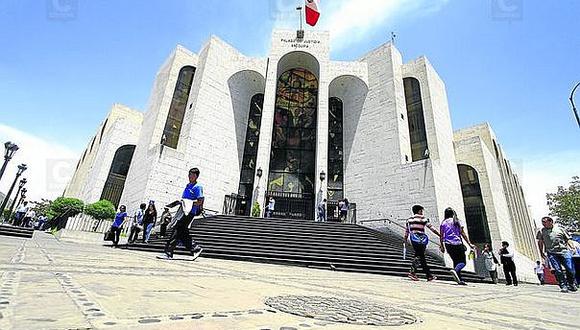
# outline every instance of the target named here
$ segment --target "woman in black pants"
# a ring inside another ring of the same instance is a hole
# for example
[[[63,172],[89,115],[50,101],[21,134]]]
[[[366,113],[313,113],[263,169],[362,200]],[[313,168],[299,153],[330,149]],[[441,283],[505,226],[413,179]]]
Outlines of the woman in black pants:
[[[466,259],[465,252],[467,250],[463,243],[464,239],[473,250],[475,248],[465,233],[464,227],[457,218],[455,211],[451,208],[447,208],[444,212],[444,219],[441,223],[440,228],[440,249],[443,254],[446,250],[453,261],[454,268],[451,272],[454,278],[459,285],[466,285],[461,276],[461,271],[466,265]]]

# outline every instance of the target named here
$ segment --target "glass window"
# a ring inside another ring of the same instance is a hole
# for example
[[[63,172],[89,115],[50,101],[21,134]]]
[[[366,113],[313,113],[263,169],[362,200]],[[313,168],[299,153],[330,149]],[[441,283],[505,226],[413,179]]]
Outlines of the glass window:
[[[260,93],[254,95],[250,100],[247,126],[242,164],[238,194],[245,197],[251,198],[251,197],[255,176],[257,152],[258,150],[259,136],[264,95]],[[247,208],[245,212],[249,214],[250,208]]]
[[[458,168],[464,204],[467,227],[470,238],[472,242],[481,244],[491,242],[490,233],[484,204],[477,172],[472,166],[459,164]]]
[[[268,190],[275,192],[284,192],[302,194],[310,194],[314,191],[312,179],[315,175],[315,163],[317,107],[318,82],[316,77],[308,70],[301,68],[295,68],[282,73],[278,81],[272,140],[272,147],[268,185]]]
[[[331,97],[329,100],[329,132],[327,178],[328,192],[328,200],[335,201],[342,198],[343,194],[343,121],[343,103],[341,99],[336,97]]]
[[[135,148],[135,145],[124,145],[117,149],[114,156],[107,179],[103,188],[100,200],[101,199],[109,200],[117,207],[120,201],[124,187],[125,182],[131,163]]]
[[[168,114],[163,133],[162,142],[164,145],[172,148],[177,148],[180,133],[188,99],[192,84],[195,71],[195,68],[190,66],[185,66],[180,70]]]
[[[418,80],[414,78],[405,78],[403,79],[408,122],[412,157],[412,161],[415,161],[428,158],[427,147],[428,149],[424,116],[420,86],[420,84]]]

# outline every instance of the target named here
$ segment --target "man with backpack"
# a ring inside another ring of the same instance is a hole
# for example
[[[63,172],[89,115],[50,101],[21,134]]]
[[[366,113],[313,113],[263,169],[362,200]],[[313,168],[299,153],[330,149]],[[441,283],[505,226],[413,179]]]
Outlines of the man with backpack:
[[[431,274],[425,255],[428,242],[428,237],[425,232],[425,227],[429,228],[432,232],[438,236],[440,236],[440,234],[432,225],[429,220],[424,217],[424,208],[420,205],[414,205],[412,208],[413,216],[408,219],[406,223],[406,228],[404,238],[404,244],[409,239],[416,255],[412,262],[410,271],[408,275],[409,278],[414,281],[418,281],[419,279],[416,274],[419,264],[421,266],[426,275],[428,281],[432,281],[437,278]]]

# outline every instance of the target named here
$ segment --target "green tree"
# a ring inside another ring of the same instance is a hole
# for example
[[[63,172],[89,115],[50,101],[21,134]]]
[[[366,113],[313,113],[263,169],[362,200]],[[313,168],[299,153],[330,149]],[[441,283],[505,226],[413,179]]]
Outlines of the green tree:
[[[260,217],[261,213],[261,211],[260,204],[258,202],[254,202],[254,203],[251,210],[251,216],[254,217]]]
[[[44,198],[40,200],[42,201],[34,201],[33,204],[34,205],[32,208],[38,216],[39,215],[44,215],[50,218],[55,216],[50,212],[50,208],[52,201]]]
[[[82,212],[84,207],[84,202],[76,198],[64,197],[59,197],[51,203],[48,211],[49,213],[50,225],[51,229],[59,230],[65,227],[67,219],[76,215]]]
[[[547,193],[547,199],[550,211],[550,216],[558,217],[558,223],[559,223],[570,232],[577,232],[580,228],[580,177],[574,176],[568,187],[559,186],[556,193]]]
[[[103,220],[112,219],[115,217],[116,211],[115,207],[110,201],[106,200],[100,200],[100,201],[90,204],[85,207],[84,213],[92,217],[97,220],[98,220],[93,230],[97,229]]]

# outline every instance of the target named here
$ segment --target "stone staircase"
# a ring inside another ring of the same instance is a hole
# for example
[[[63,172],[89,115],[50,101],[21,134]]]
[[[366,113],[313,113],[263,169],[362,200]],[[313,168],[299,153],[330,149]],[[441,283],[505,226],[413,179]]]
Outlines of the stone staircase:
[[[204,249],[202,257],[259,262],[286,264],[342,271],[371,273],[398,276],[406,276],[409,269],[413,250],[409,247],[407,260],[403,260],[401,238],[373,230],[359,225],[342,223],[322,223],[310,221],[290,219],[271,219],[218,215],[201,219],[197,219],[193,222],[190,234]],[[439,279],[452,280],[452,276],[440,257],[435,255],[428,255],[427,260],[433,272]],[[161,253],[167,240],[152,236],[149,244],[137,243],[123,247],[128,249]],[[464,280],[474,282],[484,282],[483,278],[473,273],[464,272]],[[187,254],[184,248],[178,247],[175,254]]]
[[[1,224],[0,227],[0,236],[7,236],[23,238],[32,238],[34,230],[34,229],[30,228],[26,228],[14,226],[6,224]]]

